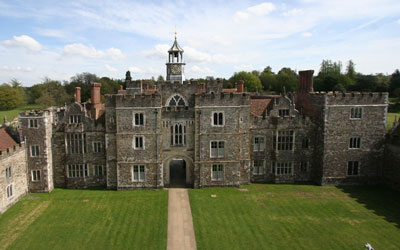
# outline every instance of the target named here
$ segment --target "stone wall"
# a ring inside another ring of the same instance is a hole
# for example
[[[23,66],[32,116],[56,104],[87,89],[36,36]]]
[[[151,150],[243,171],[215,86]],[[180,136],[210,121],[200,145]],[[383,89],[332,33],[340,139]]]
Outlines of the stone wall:
[[[10,206],[16,202],[23,196],[28,192],[27,174],[26,155],[25,145],[24,144],[20,145],[16,145],[15,148],[11,148],[6,151],[2,152],[0,156],[0,214],[6,211]],[[7,199],[6,189],[8,185],[12,185],[13,195]],[[11,177],[6,179],[6,168],[8,168],[11,167]]]

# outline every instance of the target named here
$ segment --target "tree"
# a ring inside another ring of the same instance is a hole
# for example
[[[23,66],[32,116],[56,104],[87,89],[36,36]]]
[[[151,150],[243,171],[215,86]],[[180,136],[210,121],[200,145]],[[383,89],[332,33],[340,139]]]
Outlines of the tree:
[[[347,75],[350,79],[354,80],[356,76],[355,65],[353,61],[349,59],[348,64],[346,68],[346,77]]]
[[[67,94],[62,84],[58,81],[52,80],[46,77],[43,82],[32,87],[31,92],[32,95],[36,104],[38,104],[44,108],[51,106],[60,106],[67,102],[71,102],[72,96]]]
[[[0,110],[6,110],[15,108],[24,104],[24,95],[16,88],[14,88],[9,85],[5,83],[5,84],[0,85]]]
[[[277,79],[275,73],[274,73],[270,71],[264,71],[260,74],[259,78],[263,87],[263,88],[265,91],[269,91],[273,89],[276,85],[277,87]]]
[[[278,73],[276,77],[277,81],[277,85],[272,89],[278,92],[282,92],[286,91],[289,92],[293,92],[297,90],[298,88],[298,80],[297,73],[291,69],[289,68],[282,68]]]
[[[160,74],[157,78],[157,83],[163,83],[165,81],[163,76],[161,75]]]
[[[77,87],[81,87],[81,98],[82,102],[86,101],[90,98],[91,94],[91,83],[96,82],[100,80],[98,76],[94,74],[87,72],[83,72],[72,77],[69,83],[64,85],[65,89],[67,93],[68,94],[72,96],[75,94],[75,88]]]
[[[249,72],[242,71],[240,72],[235,72],[234,75],[228,80],[233,84],[240,80],[243,80],[245,88],[250,92],[254,92],[261,91],[263,87],[262,86],[259,78]]]
[[[396,69],[394,73],[391,75],[389,83],[389,92],[391,96],[394,96],[394,90],[398,88],[400,88],[400,73],[399,69]]]

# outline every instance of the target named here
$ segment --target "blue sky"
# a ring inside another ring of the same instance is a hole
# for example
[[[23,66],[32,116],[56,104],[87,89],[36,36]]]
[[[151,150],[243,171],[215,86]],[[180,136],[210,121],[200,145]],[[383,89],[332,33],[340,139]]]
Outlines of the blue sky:
[[[178,33],[178,43],[185,49],[186,77],[191,78],[210,76],[229,78],[235,71],[261,69],[270,65],[275,73],[283,67],[289,67],[296,70],[313,69],[317,72],[323,58],[346,63],[350,58],[355,62],[357,71],[367,74],[384,72],[390,74],[400,65],[400,0],[346,0],[318,1],[314,0],[284,1],[126,1],[119,0],[99,1],[10,1],[0,0],[0,83],[16,79],[28,86],[41,82],[45,77],[57,80],[68,80],[77,73],[89,72],[114,78],[123,78],[127,69],[131,70],[133,79],[148,78],[152,76],[165,75],[166,52],[173,42],[175,25]]]

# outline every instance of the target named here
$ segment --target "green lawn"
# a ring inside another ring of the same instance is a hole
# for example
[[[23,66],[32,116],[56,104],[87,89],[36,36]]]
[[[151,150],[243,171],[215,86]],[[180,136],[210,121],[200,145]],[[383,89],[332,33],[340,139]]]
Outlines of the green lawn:
[[[190,200],[197,245],[198,249],[327,249],[364,249],[363,245],[368,242],[376,249],[400,249],[400,206],[399,193],[390,190],[371,187],[349,187],[341,188],[330,186],[253,184],[244,187],[249,192],[242,192],[235,188],[209,188],[198,190],[190,190]],[[216,198],[209,197],[216,193]]]
[[[36,194],[28,195],[0,216],[0,249],[166,249],[167,233],[168,193],[164,190],[109,191],[105,190],[71,190],[57,189],[49,194]]]
[[[398,121],[399,117],[400,117],[400,113],[388,113],[387,118],[387,130],[389,130],[393,127],[393,123],[395,119],[396,116]]]
[[[8,110],[4,111],[0,110],[0,123],[1,125],[4,121],[4,116],[6,116],[8,121],[10,121],[16,117],[17,117],[19,113],[25,110],[28,110],[40,108],[40,106],[35,104],[31,104],[33,105],[28,105],[22,106],[18,108],[10,110]]]

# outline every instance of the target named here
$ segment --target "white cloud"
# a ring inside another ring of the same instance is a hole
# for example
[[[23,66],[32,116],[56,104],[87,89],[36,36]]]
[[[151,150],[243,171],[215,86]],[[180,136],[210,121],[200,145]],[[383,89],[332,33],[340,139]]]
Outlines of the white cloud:
[[[129,71],[132,73],[140,74],[145,72],[141,69],[141,68],[133,66],[131,66],[130,68],[129,66]]]
[[[207,74],[211,74],[215,73],[214,71],[207,67],[202,67],[195,65],[191,67],[188,70],[189,73],[194,73]]]
[[[239,11],[237,12],[236,12],[234,20],[237,22],[239,22],[248,20],[249,16],[250,15],[246,12]]]
[[[170,45],[166,44],[156,44],[154,48],[150,50],[144,51],[141,54],[144,56],[149,57],[160,58],[164,59],[167,58],[168,52],[169,48],[170,50]]]
[[[243,71],[255,70],[254,69],[253,65],[249,64],[240,64],[242,65],[238,65],[234,66],[235,71],[236,70]]]
[[[118,71],[118,69],[107,64],[105,66],[106,70],[111,71],[109,72],[114,72]]]
[[[95,49],[94,47],[89,47],[83,44],[79,43],[75,43],[73,44],[69,44],[64,46],[63,50],[63,54],[67,55],[76,56],[81,56],[83,57],[97,59],[105,57],[110,57],[115,60],[124,58],[125,56],[119,49],[113,48],[108,49],[104,51]]]
[[[248,8],[247,9],[247,10],[249,13],[261,16],[262,15],[266,15],[275,10],[276,8],[274,4],[270,2],[265,2]]]
[[[37,33],[44,36],[60,38],[66,38],[67,36],[64,31],[55,29],[36,29]]]
[[[283,13],[283,16],[288,16],[292,17],[294,16],[301,15],[305,12],[301,9],[298,9],[294,8],[296,9],[292,9]]]
[[[17,66],[12,66],[2,65],[4,66],[0,66],[0,70],[3,71],[10,71],[25,72],[29,72],[33,71],[33,68],[29,66],[25,67]]]
[[[31,37],[26,35],[22,35],[20,36],[13,36],[13,40],[7,40],[3,41],[3,44],[9,47],[21,47],[31,51],[35,51],[36,52],[41,50],[42,49],[42,45],[34,39]]]
[[[302,33],[302,36],[305,37],[311,37],[312,35],[313,34],[309,32],[306,32]]]
[[[397,23],[400,24],[400,19],[399,20],[398,18]]]

